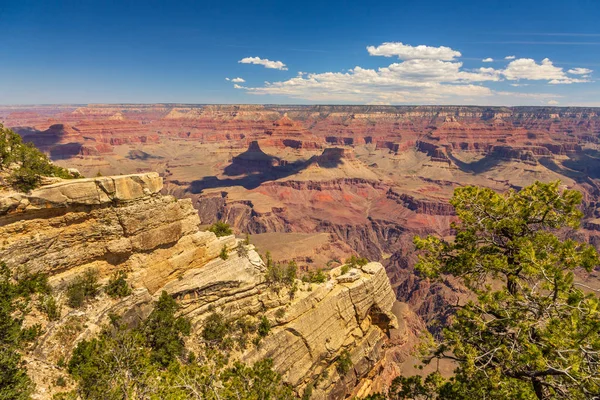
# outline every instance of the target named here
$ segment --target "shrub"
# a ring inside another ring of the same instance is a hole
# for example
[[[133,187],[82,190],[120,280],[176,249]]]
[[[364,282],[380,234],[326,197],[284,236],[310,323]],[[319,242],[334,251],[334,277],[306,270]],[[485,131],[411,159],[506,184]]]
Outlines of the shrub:
[[[283,284],[281,285],[291,286],[293,285],[297,276],[297,266],[294,261],[290,261],[286,267],[280,264],[276,264],[271,261],[269,252],[267,255],[267,269],[265,274],[265,278],[267,283],[276,285]]]
[[[25,192],[31,190],[40,185],[42,176],[53,176],[68,179],[75,178],[67,170],[54,165],[47,156],[30,143],[24,143],[19,135],[13,131],[3,127],[0,123],[0,170],[13,164],[17,166],[11,173],[8,179],[10,185],[16,189]]]
[[[98,271],[94,269],[88,269],[81,275],[75,278],[73,282],[67,287],[67,303],[71,308],[80,308],[86,300],[93,298],[98,294],[100,285],[98,283]]]
[[[208,230],[213,233],[218,237],[227,236],[232,234],[232,230],[230,227],[230,225],[224,222],[220,221],[219,221],[214,224],[210,226]]]
[[[302,400],[309,400],[311,399],[314,387],[313,383],[309,383],[306,387],[304,391],[302,396]]]
[[[243,334],[248,334],[256,332],[257,328],[256,324],[253,321],[246,317],[242,318],[241,318],[236,321],[236,328],[240,330]]]
[[[39,310],[46,314],[46,315],[50,321],[55,321],[60,319],[61,314],[60,307],[53,296],[49,295],[42,299],[39,305]]]
[[[223,245],[223,246],[219,255],[219,257],[223,260],[227,260],[228,258],[228,253],[226,245]]]
[[[250,235],[247,233],[246,232],[244,243],[246,245],[250,245]]]
[[[24,329],[23,324],[24,318],[30,309],[30,298],[40,287],[46,291],[45,286],[39,284],[46,282],[45,276],[41,274],[26,274],[16,275],[4,263],[0,262],[0,390],[0,399],[25,399],[29,398],[34,388],[33,384],[28,376],[21,357],[21,353],[28,341],[34,339],[39,333],[40,329],[39,325]]]
[[[223,315],[219,313],[212,313],[206,320],[202,332],[202,336],[204,340],[211,342],[222,342],[228,332],[228,326],[225,320]]]
[[[339,374],[343,375],[347,374],[352,366],[352,362],[349,351],[347,350],[343,350],[336,362],[336,368]]]
[[[109,281],[104,290],[110,297],[115,298],[120,298],[125,297],[131,294],[132,290],[127,281],[126,282],[127,274],[123,271],[118,271],[112,275]]]
[[[321,269],[316,270],[318,271],[310,271],[301,278],[305,282],[318,283],[322,283],[326,282],[328,277],[327,274]]]
[[[148,345],[152,348],[152,360],[163,366],[167,366],[178,357],[182,356],[185,348],[184,345],[183,336],[189,335],[191,330],[191,326],[190,322],[187,318],[175,315],[179,306],[173,298],[164,290],[156,303],[154,309],[145,322],[142,331],[145,334]]]
[[[363,257],[357,257],[353,255],[351,257],[347,259],[345,263],[351,267],[352,268],[358,267],[366,265],[369,261],[367,258]]]
[[[260,337],[264,337],[267,336],[271,328],[271,325],[269,321],[266,316],[262,316],[258,327],[258,333]]]
[[[55,385],[59,387],[65,387],[67,384],[66,379],[62,376],[61,376],[57,378],[55,382]]]
[[[350,266],[346,264],[341,267],[341,275],[343,275],[349,272],[350,268]]]

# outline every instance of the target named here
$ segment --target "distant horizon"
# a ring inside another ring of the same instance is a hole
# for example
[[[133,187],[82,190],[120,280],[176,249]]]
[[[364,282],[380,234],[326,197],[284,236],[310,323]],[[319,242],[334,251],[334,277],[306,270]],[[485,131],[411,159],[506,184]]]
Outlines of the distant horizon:
[[[315,103],[311,104],[303,103],[189,103],[167,102],[145,103],[134,103],[126,102],[124,103],[67,103],[13,104],[0,104],[0,110],[4,107],[31,107],[84,106],[88,107],[99,106],[156,106],[160,105],[171,106],[271,106],[321,107],[379,107],[383,108],[387,107],[396,108],[425,107],[459,107],[470,108],[474,107],[481,108],[556,108],[567,109],[571,108],[594,109],[600,109],[600,105],[596,106],[564,105],[512,105],[458,104],[354,104],[332,103]]]
[[[600,82],[597,77],[600,66],[600,2],[595,0],[544,0],[496,1],[463,0],[448,7],[443,0],[420,2],[379,1],[369,4],[355,0],[288,2],[279,0],[214,2],[186,0],[171,2],[164,0],[110,2],[95,0],[80,2],[57,0],[34,0],[22,2],[5,2],[0,11],[0,22],[5,33],[0,42],[0,52],[6,61],[0,65],[0,105],[110,104],[174,104],[423,105],[540,106],[600,107]]]

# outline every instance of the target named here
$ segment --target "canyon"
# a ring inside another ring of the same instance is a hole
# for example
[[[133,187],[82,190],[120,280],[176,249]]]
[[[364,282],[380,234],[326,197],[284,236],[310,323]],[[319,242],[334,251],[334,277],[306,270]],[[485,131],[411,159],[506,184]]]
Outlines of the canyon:
[[[194,323],[201,324],[213,299],[227,314],[236,317],[266,305],[266,314],[278,323],[276,331],[262,349],[242,355],[248,360],[270,356],[286,379],[300,389],[327,368],[332,370],[317,392],[331,398],[379,390],[406,366],[410,346],[426,326],[434,333],[448,317],[448,306],[467,296],[467,291],[451,279],[433,283],[413,273],[416,257],[411,239],[416,235],[451,236],[454,211],[448,202],[456,186],[477,185],[500,191],[517,190],[534,182],[560,180],[564,187],[582,191],[584,220],[576,235],[600,248],[600,108],[433,106],[345,106],[137,104],[101,105],[0,106],[0,120],[48,154],[57,165],[78,169],[87,179],[43,187],[29,194],[4,196],[0,203],[3,237],[9,238],[0,251],[0,259],[50,273],[51,283],[60,289],[78,273],[93,265],[105,278],[120,267],[133,271],[134,296],[124,304],[107,302],[87,319],[82,338],[98,330],[110,307],[126,310],[146,310],[155,295],[164,289],[180,300]],[[325,269],[331,278],[325,286],[304,287],[294,302],[261,290],[262,256],[268,251],[276,262],[295,261],[302,271]],[[226,221],[240,238],[250,233],[248,254],[224,261],[217,258],[223,244],[231,250],[240,244],[236,237],[217,238],[201,228],[217,221]],[[356,272],[356,280],[344,283],[337,281],[342,261],[354,253],[374,261]],[[340,380],[331,364],[343,347],[353,349],[354,374]],[[50,353],[36,356],[37,369],[69,352],[56,343]],[[578,275],[592,287],[600,287],[598,271]],[[281,342],[293,347],[297,366],[280,352]],[[217,278],[226,282],[214,292],[201,290]],[[283,318],[274,317],[277,308],[286,308]],[[55,341],[50,330],[47,343]],[[327,343],[318,341],[332,334]]]
[[[301,395],[310,384],[313,398],[342,398],[353,393],[380,390],[389,382],[381,371],[395,367],[392,360],[408,356],[418,333],[416,317],[396,300],[382,264],[374,262],[343,272],[340,267],[330,270],[324,283],[298,282],[294,296],[270,286],[265,277],[267,267],[252,245],[247,245],[232,235],[217,237],[214,233],[199,229],[200,220],[189,199],[178,200],[169,195],[161,195],[162,179],[156,173],[68,180],[43,186],[28,193],[7,192],[0,196],[0,230],[3,240],[0,250],[0,257],[10,269],[45,273],[59,300],[65,296],[65,289],[85,271],[96,270],[101,282],[106,282],[115,271],[126,271],[133,292],[119,299],[103,294],[77,309],[64,302],[56,318],[49,320],[37,311],[28,316],[28,324],[39,323],[42,334],[25,354],[26,368],[36,384],[34,398],[47,399],[61,389],[53,383],[65,373],[59,361],[69,359],[77,343],[98,334],[114,314],[133,326],[147,317],[159,295],[164,292],[179,301],[182,314],[191,321],[192,334],[187,340],[187,347],[197,349],[202,325],[211,314],[218,312],[231,321],[261,316],[271,321],[270,331],[260,343],[236,354],[237,359],[250,363],[267,358],[273,359],[274,369]],[[340,374],[335,362],[346,351],[353,367],[346,374]],[[388,378],[398,374],[388,370]],[[394,342],[393,351],[387,349]]]

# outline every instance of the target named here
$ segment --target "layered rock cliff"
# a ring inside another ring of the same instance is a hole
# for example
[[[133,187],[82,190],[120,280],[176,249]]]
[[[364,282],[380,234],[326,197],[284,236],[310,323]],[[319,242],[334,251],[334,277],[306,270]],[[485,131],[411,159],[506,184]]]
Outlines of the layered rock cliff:
[[[342,274],[339,267],[330,271],[327,281],[321,284],[297,281],[298,289],[294,296],[269,286],[265,279],[265,265],[252,245],[243,245],[233,236],[219,237],[199,229],[200,219],[190,200],[177,200],[171,196],[161,195],[162,179],[155,173],[124,176],[102,177],[61,182],[39,188],[28,194],[9,193],[0,198],[0,257],[9,267],[46,272],[60,302],[64,302],[64,288],[79,274],[91,268],[97,270],[102,281],[116,271],[127,271],[133,293],[121,299],[114,299],[104,294],[89,302],[81,309],[72,309],[64,303],[58,321],[49,321],[34,313],[29,323],[42,323],[42,335],[26,356],[30,374],[37,384],[36,398],[49,398],[56,389],[52,383],[63,372],[57,363],[68,358],[77,342],[95,336],[108,321],[110,315],[117,314],[133,324],[147,316],[159,294],[165,290],[182,305],[181,313],[190,319],[194,330],[188,344],[192,347],[206,319],[215,309],[231,321],[244,317],[266,316],[273,328],[258,346],[253,346],[237,355],[238,359],[250,363],[266,357],[273,359],[275,370],[301,395],[309,384],[313,389],[313,398],[341,398],[351,393],[376,368],[383,368],[381,364],[391,332],[405,344],[414,336],[405,323],[399,325],[392,309],[395,297],[382,264],[373,262]],[[346,351],[350,354],[352,368],[341,377],[335,361]],[[218,257],[223,248],[230,250],[226,260]]]

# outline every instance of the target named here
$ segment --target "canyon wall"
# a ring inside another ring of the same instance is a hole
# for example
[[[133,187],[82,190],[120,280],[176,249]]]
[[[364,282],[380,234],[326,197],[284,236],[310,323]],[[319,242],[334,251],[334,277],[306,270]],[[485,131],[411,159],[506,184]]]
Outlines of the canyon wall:
[[[297,245],[292,255],[279,254],[279,261],[295,260],[302,270],[337,267],[349,250],[383,264],[398,299],[408,303],[433,330],[437,322],[447,319],[446,305],[465,295],[454,282],[432,283],[413,273],[415,254],[411,239],[416,235],[451,236],[454,213],[448,202],[455,188],[467,185],[485,186],[497,191],[517,190],[534,182],[560,180],[564,187],[582,191],[585,217],[579,236],[600,248],[600,108],[569,107],[388,106],[206,105],[179,104],[115,105],[0,107],[0,119],[46,151],[59,165],[78,168],[85,176],[124,174],[157,171],[165,179],[161,193],[189,199],[205,225],[222,219],[232,225],[237,233],[264,236],[258,249],[262,254],[287,240]],[[584,279],[595,287],[599,277],[595,271]],[[299,234],[306,235],[303,243],[295,241]],[[311,247],[304,243],[319,243]]]
[[[249,363],[268,357],[273,359],[275,369],[300,395],[310,383],[314,387],[313,398],[341,398],[359,390],[381,389],[385,383],[373,374],[393,368],[386,364],[390,337],[394,338],[396,361],[398,351],[415,343],[416,327],[407,322],[407,314],[393,314],[395,298],[382,264],[373,262],[342,274],[339,267],[328,272],[328,279],[322,284],[297,281],[298,290],[294,296],[270,287],[265,280],[265,265],[252,245],[245,245],[233,236],[216,237],[213,233],[199,230],[200,220],[190,199],[179,200],[161,193],[163,181],[156,173],[81,179],[61,182],[41,187],[27,194],[8,192],[0,196],[0,257],[10,268],[25,268],[31,272],[46,272],[59,300],[63,304],[65,287],[86,269],[95,269],[103,282],[116,271],[126,271],[134,293],[121,299],[114,299],[103,293],[80,309],[72,309],[65,303],[58,321],[47,321],[40,313],[32,313],[32,321],[42,323],[42,335],[25,357],[29,371],[37,385],[35,398],[48,399],[57,388],[52,384],[65,370],[56,363],[68,358],[78,341],[95,336],[114,313],[133,324],[147,317],[160,293],[165,290],[182,305],[181,313],[191,320],[194,331],[187,344],[193,347],[207,317],[216,310],[232,321],[244,317],[257,318],[264,315],[272,323],[271,331],[260,343],[237,355],[238,359]],[[352,360],[352,369],[341,377],[335,362],[346,349]],[[229,257],[223,260],[219,255],[223,248],[228,249]]]

